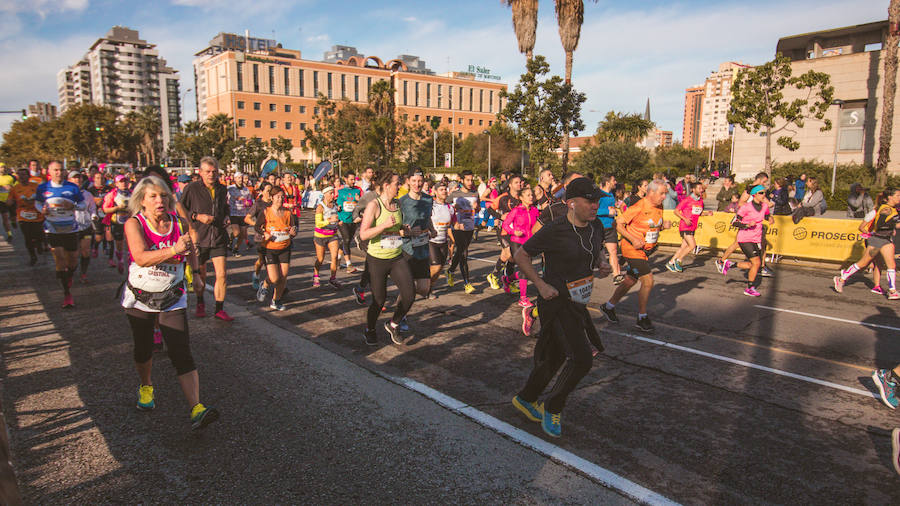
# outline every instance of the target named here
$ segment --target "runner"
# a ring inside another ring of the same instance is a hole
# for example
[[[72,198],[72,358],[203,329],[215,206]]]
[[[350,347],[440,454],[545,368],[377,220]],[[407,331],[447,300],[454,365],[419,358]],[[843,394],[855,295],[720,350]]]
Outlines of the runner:
[[[97,258],[99,254],[99,249],[101,242],[104,246],[104,251],[108,251],[110,245],[106,238],[106,226],[104,223],[105,214],[102,209],[104,197],[111,190],[105,183],[103,174],[100,172],[94,172],[92,176],[92,183],[87,189],[90,193],[97,209],[96,213],[92,220],[93,237],[92,238],[92,257]]]
[[[517,293],[519,287],[511,284],[511,278],[514,274],[513,266],[509,261],[511,257],[511,248],[508,234],[501,225],[497,230],[497,238],[501,247],[501,251],[493,271],[486,278],[492,289],[500,289],[502,281],[502,289],[507,293]],[[505,221],[510,211],[521,203],[519,199],[521,190],[523,186],[523,178],[515,173],[508,178],[508,193],[502,195],[494,202],[501,222]]]
[[[511,253],[514,257],[520,247],[532,237],[532,231],[537,222],[539,212],[534,203],[534,192],[530,186],[525,186],[519,193],[521,204],[510,211],[503,223],[503,227],[507,233],[510,241]],[[513,274],[518,282],[519,300],[519,306],[523,308],[529,308],[533,305],[527,297],[527,279],[520,268]]]
[[[752,200],[743,205],[738,211],[733,224],[738,228],[737,241],[742,251],[748,259],[748,261],[736,263],[737,267],[748,270],[748,286],[743,293],[748,296],[757,297],[761,295],[758,291],[762,275],[758,276],[761,263],[761,257],[765,255],[761,247],[764,233],[763,222],[774,223],[765,194],[766,189],[762,184],[750,189]],[[733,262],[726,260],[723,266],[722,274],[726,276]]]
[[[78,229],[79,236],[80,266],[80,280],[83,284],[87,282],[87,271],[91,257],[91,244],[93,235],[93,222],[97,215],[97,207],[92,194],[86,189],[81,190],[85,205],[85,209],[81,210],[76,209],[75,214],[75,219]],[[73,171],[69,176],[68,181],[80,187],[81,187],[86,179],[83,174]]]
[[[555,177],[550,169],[542,169],[539,174],[538,179],[538,185],[543,192],[540,198],[535,198],[535,206],[540,209],[543,209],[550,205],[554,200],[552,195],[553,189],[556,183]]]
[[[224,321],[233,321],[232,317],[224,310],[224,302],[227,288],[226,269],[226,260],[228,241],[227,230],[229,209],[226,195],[227,189],[217,181],[218,163],[215,158],[207,156],[200,160],[200,181],[193,182],[186,186],[181,199],[177,204],[178,214],[190,223],[192,240],[198,248],[198,265],[193,277],[193,288],[197,297],[196,318],[206,317],[204,297],[206,278],[206,264],[211,260],[213,264],[216,278],[214,287],[215,307],[215,317]]]
[[[601,353],[603,348],[586,306],[590,299],[593,283],[593,268],[603,262],[603,228],[596,218],[600,192],[590,179],[581,177],[572,181],[566,188],[567,214],[545,225],[517,250],[514,258],[521,272],[536,285],[539,295],[537,300],[542,329],[534,350],[534,366],[524,387],[511,401],[529,420],[540,422],[545,433],[553,437],[561,437],[561,414],[568,396],[590,370],[593,358],[591,346]],[[544,276],[540,278],[532,264],[532,257],[543,255],[545,262]],[[542,402],[538,400],[555,375],[557,380]]]
[[[641,199],[646,196],[649,179],[640,179],[635,182],[632,188],[632,193],[629,197],[625,199],[624,204],[626,209],[632,206],[636,203]]]
[[[465,293],[470,294],[475,290],[474,286],[470,283],[468,259],[468,249],[473,237],[475,228],[474,218],[478,211],[480,206],[472,171],[465,170],[458,175],[462,185],[458,190],[452,191],[449,195],[450,200],[456,212],[456,222],[451,232],[455,246],[455,250],[447,274],[447,284],[452,287],[454,283],[453,273],[458,265],[463,279]]]
[[[428,299],[434,299],[438,298],[433,294],[433,288],[439,277],[444,266],[450,258],[453,247],[453,234],[449,233],[456,221],[456,215],[452,204],[445,202],[448,196],[447,185],[442,182],[437,182],[434,187],[434,197],[431,217],[432,227],[435,231],[435,235],[429,241],[429,252],[431,277]]]
[[[74,212],[86,208],[81,189],[64,179],[64,170],[60,162],[54,161],[48,165],[48,173],[50,180],[39,185],[35,195],[35,209],[45,215],[44,227],[55,262],[56,272],[64,291],[63,309],[74,307],[74,300],[70,290],[78,259],[78,244],[79,236]]]
[[[299,185],[295,183],[295,178],[293,173],[288,172],[282,175],[282,182],[280,186],[284,193],[284,207],[290,211],[299,218],[302,205],[302,195],[303,193]]]
[[[389,275],[400,292],[393,317],[384,326],[394,343],[399,345],[404,343],[400,336],[399,324],[410,309],[415,297],[412,273],[406,260],[402,254],[402,239],[400,233],[403,221],[399,207],[394,199],[399,187],[399,178],[393,171],[387,171],[377,180],[382,193],[366,206],[361,224],[360,235],[361,240],[369,241],[366,260],[372,288],[372,300],[368,309],[365,334],[365,344],[373,346],[378,344],[375,326],[386,300],[387,280]]]
[[[246,184],[245,176],[238,171],[233,178],[233,184],[227,187],[227,199],[229,207],[230,219],[230,245],[232,252],[235,257],[240,257],[240,245],[247,243],[247,226],[244,220],[253,202],[251,189]]]
[[[650,333],[655,331],[647,313],[648,301],[654,282],[648,256],[656,249],[660,231],[670,228],[671,222],[663,219],[662,204],[667,192],[667,186],[664,180],[653,180],[648,185],[647,195],[616,218],[616,226],[622,237],[621,246],[623,256],[627,264],[625,279],[616,288],[611,298],[600,308],[611,323],[619,323],[614,307],[621,299],[636,283],[640,282],[640,289],[638,297],[639,312],[635,327],[644,332]]]
[[[679,220],[679,232],[682,238],[682,243],[680,247],[666,265],[667,270],[674,272],[683,272],[682,259],[690,252],[696,248],[696,241],[694,236],[701,216],[711,216],[713,211],[704,211],[703,195],[705,188],[702,183],[693,183],[689,190],[688,197],[681,201],[673,212]]]
[[[372,187],[373,183],[375,180],[375,172],[373,168],[369,167],[364,169],[361,175],[361,179],[357,185],[361,190],[364,193],[375,190]]]
[[[272,187],[269,191],[271,198],[271,204],[264,207],[260,206],[253,218],[257,228],[264,230],[262,243],[265,247],[265,261],[267,276],[265,280],[261,283],[257,292],[257,300],[264,303],[270,287],[272,288],[272,299],[269,307],[274,310],[281,311],[285,309],[282,300],[289,270],[292,245],[292,239],[297,235],[297,217],[284,206],[284,191],[278,187]]]
[[[122,303],[133,333],[135,365],[141,382],[138,392],[137,409],[147,412],[155,408],[154,389],[151,376],[153,361],[153,328],[158,323],[167,346],[168,355],[176,371],[180,385],[189,405],[192,430],[200,430],[218,419],[219,413],[215,408],[203,406],[199,399],[199,377],[190,351],[188,326],[186,314],[187,294],[184,288],[184,266],[186,259],[194,260],[193,246],[189,234],[181,232],[187,229],[186,224],[174,214],[174,199],[166,183],[154,175],[142,179],[136,187],[129,208],[133,216],[124,226],[132,259]]]
[[[318,288],[320,284],[319,272],[324,260],[326,248],[329,252],[331,257],[329,285],[340,290],[341,286],[337,281],[336,276],[338,268],[339,237],[337,231],[340,220],[338,216],[339,209],[335,202],[335,190],[331,185],[322,190],[322,201],[316,206],[315,215],[315,226],[313,239],[316,253],[316,259],[314,265],[313,287]]]
[[[373,183],[370,187],[370,191],[365,192],[352,213],[353,221],[358,224],[362,222],[363,213],[369,204],[379,197],[381,190],[378,184]],[[353,287],[353,292],[357,302],[360,305],[365,305],[365,291],[370,285],[369,265],[366,260],[364,263],[364,269],[358,285]],[[365,252],[368,250],[368,240],[362,239],[360,235],[360,249]]]
[[[612,175],[605,175],[600,177],[600,183],[599,187],[602,192],[598,210],[598,218],[603,225],[605,234],[604,243],[609,255],[609,262],[613,270],[613,282],[616,286],[621,283],[625,277],[620,266],[618,256],[618,235],[617,228],[615,224],[618,211],[616,207],[616,198],[613,193],[617,183],[616,178]]]
[[[760,172],[755,177],[753,183],[747,185],[740,198],[736,207],[739,209],[745,205],[751,198],[749,190],[761,185],[764,187],[768,186],[769,176],[764,172]],[[765,259],[766,241],[765,237],[766,227],[763,225],[763,239],[760,247],[763,253],[760,259],[761,264],[760,271],[760,275],[764,277],[771,277],[775,274],[765,265]],[[717,270],[721,273],[730,255],[737,249],[739,245],[736,239],[722,254],[716,262]]]
[[[255,217],[262,210],[269,206],[272,200],[270,193],[275,186],[265,180],[261,185],[256,199],[244,219],[246,224],[254,228],[256,248],[258,256],[254,265],[254,269],[251,280],[253,289],[259,291],[260,283],[259,273],[266,266],[266,248],[264,236],[264,231],[261,224],[257,222]]]
[[[0,214],[6,235],[7,242],[12,242],[12,230],[16,225],[16,220],[10,221],[10,210],[8,205],[10,192],[16,181],[14,177],[8,173],[8,169],[4,164],[0,163]]]
[[[426,298],[431,290],[430,254],[429,245],[431,238],[437,235],[436,231],[432,226],[430,219],[433,211],[433,199],[429,196],[422,193],[422,189],[424,182],[424,175],[420,169],[414,169],[413,173],[407,179],[409,191],[399,199],[399,207],[401,211],[403,225],[401,232],[403,239],[402,249],[410,269],[415,285],[415,292]],[[401,331],[408,331],[408,323],[405,315],[400,324]]]
[[[109,267],[117,267],[120,274],[124,274],[124,225],[129,217],[127,209],[131,192],[128,189],[128,182],[125,175],[116,175],[115,180],[115,187],[105,195],[102,205],[102,210],[106,216],[104,219],[107,226],[107,239],[111,244],[108,253]],[[114,252],[116,256],[116,262],[112,261]]]
[[[866,240],[866,251],[860,260],[841,271],[840,275],[833,278],[835,292],[841,293],[846,280],[859,270],[864,269],[880,255],[886,267],[888,286],[888,299],[893,300],[900,299],[900,295],[896,287],[896,271],[895,248],[893,241],[897,228],[900,228],[900,218],[897,208],[900,203],[900,189],[886,188],[876,199],[876,205],[877,211],[873,217],[864,221],[860,227],[860,231],[870,235]]]
[[[351,251],[352,245],[355,240],[358,224],[353,217],[353,212],[356,208],[362,195],[362,191],[359,187],[355,186],[356,177],[353,171],[349,171],[344,174],[345,186],[337,191],[336,205],[338,206],[339,230],[342,240],[341,245],[348,275],[357,272],[356,268],[352,266],[351,257]]]
[[[25,245],[30,258],[28,266],[34,266],[38,260],[37,254],[42,247],[44,235],[44,216],[35,208],[36,196],[39,183],[31,180],[28,169],[20,168],[17,172],[18,182],[12,187],[8,201],[15,207],[15,214],[18,225],[24,239]]]

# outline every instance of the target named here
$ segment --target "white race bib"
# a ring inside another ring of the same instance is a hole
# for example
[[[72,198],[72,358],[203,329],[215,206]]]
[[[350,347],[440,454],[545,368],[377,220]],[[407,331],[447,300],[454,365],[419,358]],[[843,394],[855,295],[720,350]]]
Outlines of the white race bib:
[[[382,249],[396,249],[402,247],[402,239],[400,235],[382,235],[379,244]]]
[[[273,242],[282,242],[289,241],[291,237],[289,231],[272,231],[270,240]]]
[[[648,244],[653,244],[657,243],[659,235],[659,230],[649,230],[645,235],[644,242]]]
[[[701,215],[703,211],[703,207],[701,206],[692,206],[692,215],[697,216]]]
[[[27,220],[33,220],[38,218],[38,214],[36,212],[28,211],[21,211],[20,213],[20,217]]]
[[[346,212],[352,212],[355,210],[357,203],[355,202],[349,201],[345,201],[343,204],[343,211]]]
[[[162,292],[169,289],[179,283],[183,280],[184,270],[184,264],[170,264],[164,263],[149,267],[140,267],[136,263],[132,263],[129,268],[129,274],[128,279],[132,286],[139,289],[151,292]]]
[[[569,292],[571,300],[578,303],[587,305],[590,301],[593,284],[593,276],[589,276],[581,279],[565,283]]]

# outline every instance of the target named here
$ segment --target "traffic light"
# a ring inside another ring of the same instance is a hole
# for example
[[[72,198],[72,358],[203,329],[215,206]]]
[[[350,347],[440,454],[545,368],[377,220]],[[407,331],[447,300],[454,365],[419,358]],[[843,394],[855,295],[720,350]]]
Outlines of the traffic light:
[[[104,127],[99,125],[95,125],[95,131],[100,132],[104,131]]]
[[[26,120],[28,118],[27,113],[25,109],[22,109],[21,112],[23,121],[24,120]]]

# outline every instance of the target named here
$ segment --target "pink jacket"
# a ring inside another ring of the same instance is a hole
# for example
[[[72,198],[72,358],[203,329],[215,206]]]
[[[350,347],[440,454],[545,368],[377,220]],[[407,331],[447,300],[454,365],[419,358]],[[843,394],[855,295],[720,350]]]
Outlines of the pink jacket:
[[[509,234],[510,241],[520,244],[525,243],[532,235],[532,230],[537,221],[539,210],[533,206],[527,209],[523,204],[511,210],[503,224],[502,228]],[[522,235],[516,235],[514,231],[521,231]]]

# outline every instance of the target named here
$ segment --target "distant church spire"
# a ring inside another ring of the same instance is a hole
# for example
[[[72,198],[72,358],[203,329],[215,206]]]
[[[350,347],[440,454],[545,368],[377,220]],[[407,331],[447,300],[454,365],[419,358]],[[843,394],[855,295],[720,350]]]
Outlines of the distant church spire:
[[[649,121],[651,120],[650,109],[650,101],[649,97],[648,97],[645,110],[644,117],[643,119]]]

